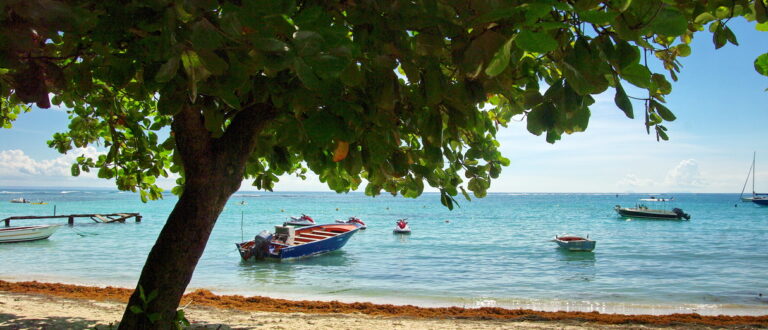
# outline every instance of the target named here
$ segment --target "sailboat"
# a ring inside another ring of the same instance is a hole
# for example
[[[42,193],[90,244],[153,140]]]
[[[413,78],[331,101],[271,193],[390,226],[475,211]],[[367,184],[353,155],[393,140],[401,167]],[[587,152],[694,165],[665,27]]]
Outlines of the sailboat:
[[[750,202],[756,199],[764,199],[768,198],[768,194],[759,194],[755,192],[755,178],[754,180],[755,172],[755,161],[756,151],[753,154],[753,162],[750,168],[744,185],[742,189],[740,196],[740,200],[743,202]],[[750,179],[750,174],[752,181],[752,192],[751,196],[744,196],[744,192],[748,183]]]

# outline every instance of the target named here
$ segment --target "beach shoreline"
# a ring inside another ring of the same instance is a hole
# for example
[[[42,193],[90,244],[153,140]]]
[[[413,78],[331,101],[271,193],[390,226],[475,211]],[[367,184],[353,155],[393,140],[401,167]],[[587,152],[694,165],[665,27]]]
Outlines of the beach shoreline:
[[[222,324],[229,327],[256,328],[272,324],[264,320],[290,318],[296,327],[307,327],[318,322],[349,328],[384,328],[401,327],[391,322],[417,322],[409,326],[417,328],[456,328],[459,321],[476,322],[472,328],[528,327],[530,322],[540,327],[571,327],[576,326],[603,327],[637,325],[657,327],[768,327],[768,315],[756,316],[705,316],[693,313],[685,314],[655,315],[607,314],[596,312],[546,312],[521,309],[507,309],[492,307],[473,308],[451,307],[421,307],[410,305],[401,305],[362,303],[346,303],[334,301],[289,300],[254,296],[248,297],[237,295],[216,295],[207,290],[199,289],[185,295],[179,306],[186,306],[188,318],[198,324]],[[0,280],[0,315],[12,315],[9,319],[0,319],[0,327],[25,320],[24,313],[37,320],[41,319],[40,311],[24,312],[33,306],[39,305],[39,300],[53,299],[61,304],[79,306],[60,311],[64,314],[68,311],[73,315],[60,315],[56,319],[69,318],[91,320],[96,324],[107,325],[118,321],[132,290],[124,288],[83,286],[57,283],[31,282],[15,282]],[[86,314],[83,310],[100,310],[101,306],[104,310],[98,317]],[[44,310],[53,313],[52,309]]]

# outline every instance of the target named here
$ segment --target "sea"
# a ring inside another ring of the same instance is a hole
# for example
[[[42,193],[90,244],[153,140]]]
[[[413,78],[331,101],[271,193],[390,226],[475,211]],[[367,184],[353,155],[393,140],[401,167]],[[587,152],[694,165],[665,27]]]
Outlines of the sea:
[[[489,193],[485,198],[457,199],[459,205],[451,211],[441,205],[438,193],[426,193],[415,199],[386,195],[370,197],[361,193],[301,192],[245,192],[233,195],[218,220],[187,290],[204,288],[218,294],[351,302],[360,301],[401,305],[522,308],[546,311],[597,311],[603,313],[646,314],[697,313],[704,315],[768,315],[768,208],[740,202],[737,194],[663,194],[656,197],[674,198],[672,202],[640,202],[648,194],[536,193]],[[0,244],[0,279],[12,281],[42,281],[97,286],[135,287],[146,257],[178,198],[168,192],[162,200],[142,203],[137,194],[106,189],[0,188],[0,220],[12,216],[139,212],[142,222],[97,223],[87,218],[78,218],[73,226],[63,226],[48,239],[33,242]],[[308,214],[321,224],[356,215],[369,226],[355,234],[342,249],[323,255],[288,261],[242,261],[234,245],[299,215]],[[622,219],[614,211],[615,205],[634,206],[641,203],[653,208],[680,208],[691,215],[690,221]],[[594,252],[566,252],[550,240],[561,234],[587,235],[598,243]],[[11,220],[11,226],[58,223],[66,225],[66,219]],[[406,217],[413,232],[409,235],[394,234],[395,221]],[[17,197],[47,204],[9,203]]]

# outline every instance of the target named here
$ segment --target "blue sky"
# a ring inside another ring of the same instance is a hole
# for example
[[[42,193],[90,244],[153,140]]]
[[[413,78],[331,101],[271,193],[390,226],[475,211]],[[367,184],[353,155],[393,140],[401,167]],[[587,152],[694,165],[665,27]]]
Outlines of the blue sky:
[[[683,68],[666,103],[679,119],[669,124],[670,141],[657,143],[655,136],[646,134],[641,115],[633,120],[626,118],[613,102],[613,90],[597,96],[587,132],[565,136],[554,145],[546,143],[544,137],[531,135],[525,128],[525,122],[514,122],[498,136],[503,154],[512,161],[490,188],[491,192],[636,192],[659,193],[684,192],[740,192],[752,160],[753,151],[757,152],[756,184],[758,192],[768,192],[768,78],[755,72],[753,62],[756,57],[768,51],[768,33],[755,31],[754,24],[739,20],[729,24],[738,37],[739,46],[729,45],[715,51],[709,31],[696,34],[692,45],[693,55],[681,59]],[[46,141],[56,132],[65,130],[68,123],[67,115],[63,110],[36,109],[19,117],[12,129],[0,129],[0,186],[109,187],[113,183],[90,176],[71,177],[68,170],[77,154],[62,155],[47,147]],[[327,187],[311,175],[307,181],[284,176],[275,188],[280,191],[328,191]],[[165,189],[174,186],[171,180],[160,182]],[[629,90],[628,94],[640,97],[645,96],[637,90]],[[635,103],[635,113],[642,111],[642,104]],[[244,181],[242,190],[251,190],[250,184]],[[84,151],[91,154],[99,152],[95,147]]]

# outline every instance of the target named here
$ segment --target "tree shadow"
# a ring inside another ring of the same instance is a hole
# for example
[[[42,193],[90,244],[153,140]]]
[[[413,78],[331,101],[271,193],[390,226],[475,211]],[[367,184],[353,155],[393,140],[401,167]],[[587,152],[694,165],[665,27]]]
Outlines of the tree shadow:
[[[14,314],[4,313],[0,313],[0,328],[5,329],[97,329],[99,330],[114,329],[118,328],[116,324],[105,324],[95,320],[90,320],[78,317],[67,317],[53,316],[42,318],[25,318]]]

